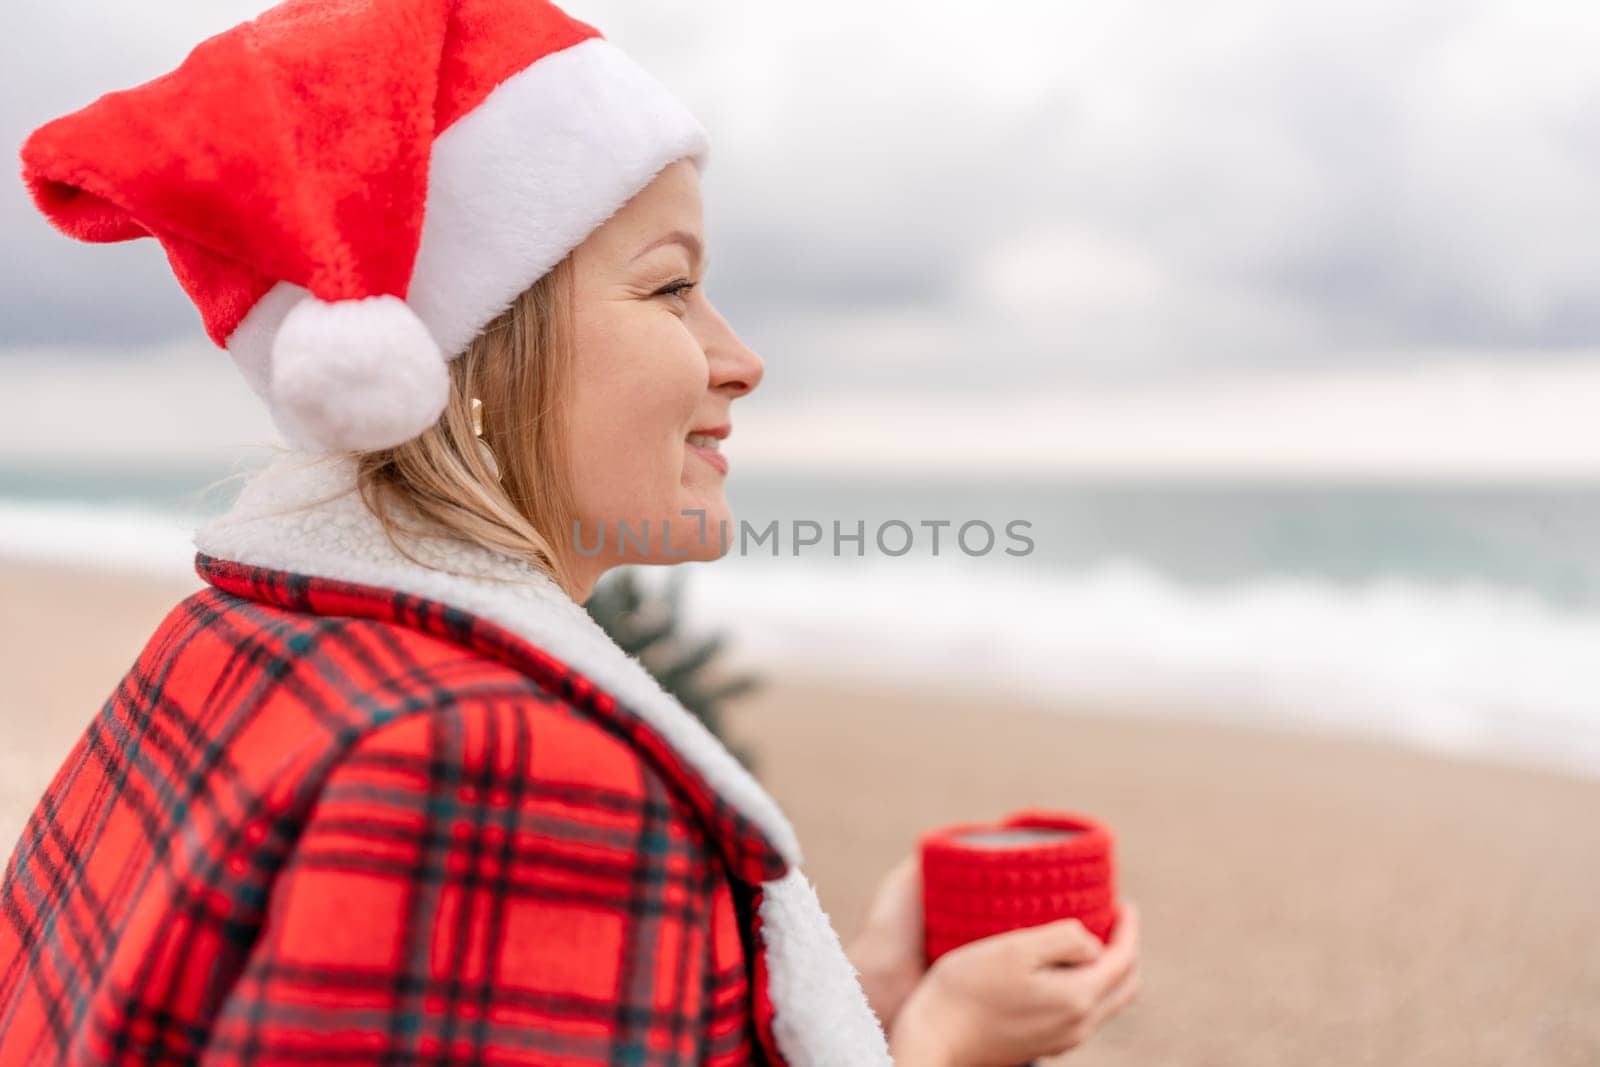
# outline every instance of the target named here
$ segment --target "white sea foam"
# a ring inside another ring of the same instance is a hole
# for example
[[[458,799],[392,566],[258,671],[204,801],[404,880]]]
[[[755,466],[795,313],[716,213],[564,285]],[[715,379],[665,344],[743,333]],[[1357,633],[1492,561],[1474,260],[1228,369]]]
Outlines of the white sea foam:
[[[967,683],[1085,708],[1131,713],[1214,716],[1386,738],[1438,751],[1557,766],[1600,777],[1600,614],[1563,611],[1525,592],[1485,585],[1439,585],[1398,578],[1356,586],[1269,576],[1227,586],[1200,589],[1180,584],[1137,562],[1114,562],[1077,572],[984,565],[985,560],[908,558],[857,561],[732,559],[692,567],[685,593],[692,626],[732,632],[736,659],[762,667],[898,681]],[[94,566],[172,578],[192,576],[194,517],[129,507],[0,500],[0,556]],[[665,571],[651,568],[647,580],[662,581]]]
[[[194,575],[192,533],[200,518],[128,505],[107,505],[61,501],[20,500],[0,498],[0,557],[83,566],[150,575],[159,578],[180,578]]]
[[[857,676],[987,685],[1084,708],[1228,718],[1382,737],[1437,751],[1549,765],[1600,776],[1600,616],[1561,612],[1527,594],[1488,586],[1441,587],[1394,579],[1348,588],[1325,582],[1272,578],[1208,590],[1183,587],[1134,562],[1111,563],[1078,573],[974,568],[951,561],[879,561],[850,568],[788,561],[729,561],[699,570],[685,591],[695,620],[706,627],[735,627],[741,653],[774,669],[799,667]]]

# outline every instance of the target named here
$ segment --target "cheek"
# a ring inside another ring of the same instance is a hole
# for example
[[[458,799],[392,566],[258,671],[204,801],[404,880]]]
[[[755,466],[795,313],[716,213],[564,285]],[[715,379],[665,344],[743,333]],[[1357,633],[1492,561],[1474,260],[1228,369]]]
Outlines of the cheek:
[[[678,320],[657,309],[643,308],[653,313],[632,323],[615,323],[604,334],[594,333],[583,339],[575,353],[571,410],[572,470],[578,515],[586,519],[631,519],[674,510],[686,455],[684,439],[707,388],[707,371],[703,352]]]

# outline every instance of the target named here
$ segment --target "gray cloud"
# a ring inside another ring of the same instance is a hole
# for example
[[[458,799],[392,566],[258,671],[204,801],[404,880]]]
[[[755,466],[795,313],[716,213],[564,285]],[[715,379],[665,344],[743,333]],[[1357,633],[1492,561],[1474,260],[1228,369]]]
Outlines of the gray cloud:
[[[1593,345],[1600,336],[1600,200],[1600,66],[1600,9],[1555,1],[1282,4],[1253,0],[1182,6],[1143,0],[1114,5],[1000,4],[975,21],[968,10],[891,0],[794,8],[719,3],[570,3],[680,92],[714,133],[706,195],[713,264],[707,290],[791,389],[910,380],[966,388],[1027,386],[1083,375],[1174,376],[1230,365],[1320,365],[1433,358],[1432,353],[1550,352]],[[0,345],[57,340],[131,346],[199,330],[158,251],[75,247],[42,224],[16,182],[0,190],[0,218],[14,254],[0,276]],[[211,2],[122,10],[102,0],[69,0],[16,17],[0,55],[19,90],[0,103],[0,129],[14,145],[39,121],[171,67],[200,38],[251,14],[255,5]]]

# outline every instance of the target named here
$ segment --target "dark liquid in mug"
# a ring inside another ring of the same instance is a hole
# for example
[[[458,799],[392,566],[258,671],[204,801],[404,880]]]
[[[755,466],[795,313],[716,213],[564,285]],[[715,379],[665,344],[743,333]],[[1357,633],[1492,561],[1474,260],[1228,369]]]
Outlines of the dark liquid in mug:
[[[971,847],[999,849],[1040,844],[1051,844],[1080,835],[1082,831],[1071,829],[1043,828],[1008,828],[964,833],[956,836],[956,840]]]

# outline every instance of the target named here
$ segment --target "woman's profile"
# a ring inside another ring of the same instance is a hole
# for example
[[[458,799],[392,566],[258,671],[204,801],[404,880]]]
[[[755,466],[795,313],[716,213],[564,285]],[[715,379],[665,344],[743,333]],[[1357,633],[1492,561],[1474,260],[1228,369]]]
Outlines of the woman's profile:
[[[1006,1065],[1073,1048],[1136,992],[1137,912],[1103,945],[1071,919],[977,941],[924,966],[915,860],[893,867],[858,935],[843,944],[802,870],[801,846],[780,807],[729,751],[592,621],[581,605],[610,567],[717,559],[734,403],[760,385],[766,368],[708,299],[700,175],[710,157],[705,129],[668,91],[592,27],[536,0],[293,0],[198,45],[175,71],[41,126],[23,148],[24,175],[38,208],[65,234],[91,242],[156,237],[212,339],[231,355],[291,446],[248,480],[230,510],[195,532],[200,590],[173,607],[58,771],[29,822],[0,884],[0,1064],[569,1064]]]

